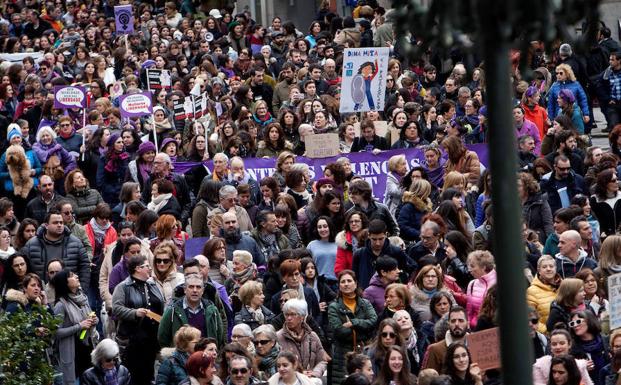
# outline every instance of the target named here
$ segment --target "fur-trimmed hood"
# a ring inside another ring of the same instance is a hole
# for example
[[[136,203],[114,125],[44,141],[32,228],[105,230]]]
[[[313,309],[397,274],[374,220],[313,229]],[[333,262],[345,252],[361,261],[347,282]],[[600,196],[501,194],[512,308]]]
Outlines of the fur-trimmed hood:
[[[431,211],[432,207],[432,202],[428,197],[425,202],[419,197],[414,194],[414,193],[406,191],[403,195],[402,201],[405,203],[411,203],[420,211]]]
[[[25,294],[21,291],[13,289],[10,289],[7,291],[6,298],[7,303],[8,301],[17,302],[24,306],[28,304],[28,299]]]
[[[343,230],[336,234],[335,241],[338,248],[345,249],[351,249],[351,239],[352,235],[344,230]],[[364,245],[367,237],[367,231],[363,230],[360,234],[358,241],[358,245]]]

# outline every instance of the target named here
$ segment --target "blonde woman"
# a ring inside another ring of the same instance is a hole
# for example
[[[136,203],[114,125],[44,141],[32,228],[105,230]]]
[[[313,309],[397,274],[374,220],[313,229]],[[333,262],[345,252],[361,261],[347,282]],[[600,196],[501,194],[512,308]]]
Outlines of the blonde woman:
[[[184,279],[183,274],[177,271],[175,260],[176,245],[171,241],[164,241],[155,247],[153,263],[152,276],[154,281],[163,295],[164,296],[165,304],[169,303],[173,297],[174,288],[183,283]]]
[[[405,192],[402,199],[403,205],[399,213],[397,220],[400,230],[400,236],[405,241],[412,241],[417,242],[420,238],[420,234],[421,220],[424,215],[431,211],[432,204],[429,198],[432,189],[430,183],[423,179],[414,179],[410,187],[409,191]]]
[[[542,255],[537,262],[537,273],[531,284],[527,289],[527,301],[528,305],[536,309],[539,315],[537,330],[544,334],[547,330],[546,325],[550,312],[550,305],[555,300],[559,286],[561,282],[561,277],[557,274],[556,261],[551,255]]]
[[[556,80],[549,89],[548,96],[548,116],[551,120],[561,113],[561,109],[558,102],[560,91],[566,89],[572,92],[582,113],[584,123],[589,123],[589,108],[585,91],[577,80],[572,68],[567,64],[561,64],[555,69]]]

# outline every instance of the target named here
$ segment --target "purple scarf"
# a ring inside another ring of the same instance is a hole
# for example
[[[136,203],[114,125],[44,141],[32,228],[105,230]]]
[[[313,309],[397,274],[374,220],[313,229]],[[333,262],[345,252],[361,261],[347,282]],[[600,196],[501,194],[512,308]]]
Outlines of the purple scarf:
[[[114,172],[118,171],[119,163],[129,158],[129,154],[126,152],[121,152],[119,153],[115,151],[111,151],[111,153],[107,155],[108,160],[104,168],[106,171],[110,172]]]

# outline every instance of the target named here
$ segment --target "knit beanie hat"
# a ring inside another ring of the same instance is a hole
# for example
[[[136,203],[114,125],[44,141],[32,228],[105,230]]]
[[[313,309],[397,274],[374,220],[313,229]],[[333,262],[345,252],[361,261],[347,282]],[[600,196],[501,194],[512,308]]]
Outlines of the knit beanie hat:
[[[113,146],[116,141],[120,138],[120,135],[118,133],[114,133],[112,134],[111,134],[106,144],[109,148]]]
[[[21,130],[20,126],[18,124],[12,123],[8,126],[7,131],[8,131],[7,136],[7,141],[9,141],[10,142],[13,137],[17,136],[22,137]]]
[[[137,154],[140,156],[150,151],[157,152],[156,149],[155,145],[151,141],[147,141],[141,143],[138,148]]]

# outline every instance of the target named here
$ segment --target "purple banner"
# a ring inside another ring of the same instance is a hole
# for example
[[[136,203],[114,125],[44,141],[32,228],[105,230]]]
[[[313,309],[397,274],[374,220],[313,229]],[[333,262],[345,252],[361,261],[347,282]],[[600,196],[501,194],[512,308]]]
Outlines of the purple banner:
[[[141,117],[152,113],[152,93],[146,90],[145,92],[126,95],[121,96],[120,101],[120,110],[122,118],[137,117]]]
[[[336,161],[339,157],[344,156],[350,160],[353,173],[368,181],[373,189],[373,194],[377,199],[382,200],[384,196],[388,171],[388,161],[393,155],[405,154],[410,167],[426,164],[423,149],[415,148],[413,149],[383,151],[377,155],[367,152],[351,153],[329,158],[313,159],[300,156],[296,157],[296,163],[306,163],[309,167],[312,180],[321,179],[325,165]],[[259,181],[263,178],[272,175],[275,171],[276,158],[246,158],[244,161],[246,170],[255,180]],[[476,152],[482,165],[489,168],[489,162],[487,144],[477,144],[473,145],[467,145],[468,149]],[[196,162],[174,162],[174,171],[182,174],[201,164]],[[213,165],[211,160],[203,163],[211,172]]]
[[[114,11],[116,27],[116,35],[125,34],[129,34],[134,32],[134,20],[133,13],[131,5],[122,5],[114,7]]]
[[[71,108],[84,108],[86,105],[86,91],[84,87],[78,86],[54,86],[54,108],[60,109]]]

